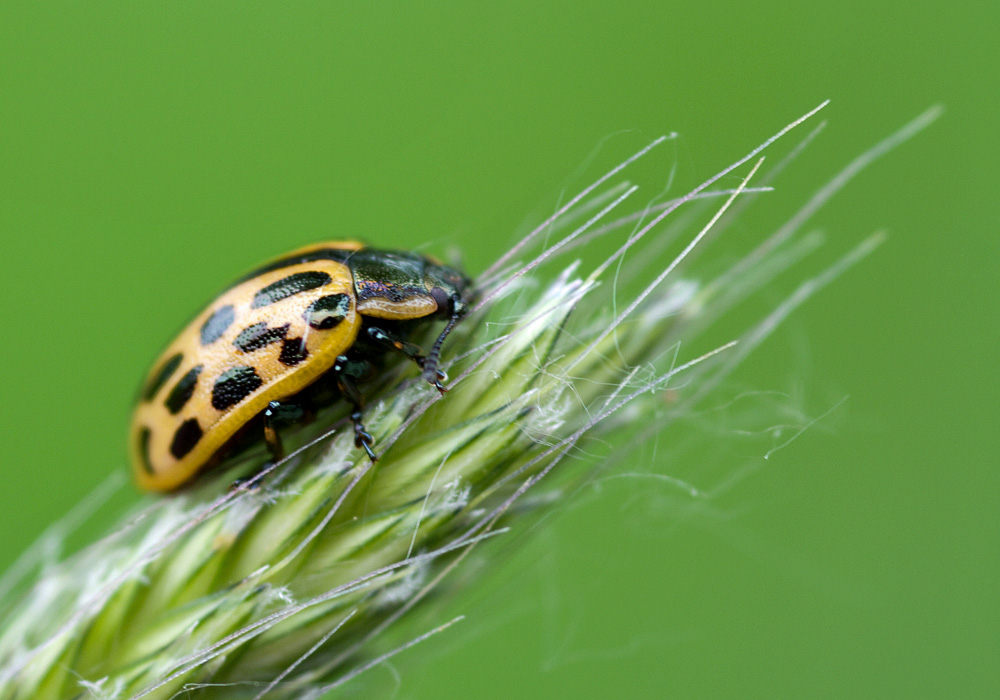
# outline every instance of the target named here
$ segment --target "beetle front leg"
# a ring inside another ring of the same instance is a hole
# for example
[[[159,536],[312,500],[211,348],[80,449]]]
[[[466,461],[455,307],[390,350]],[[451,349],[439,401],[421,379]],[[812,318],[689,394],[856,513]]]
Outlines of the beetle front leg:
[[[340,355],[334,364],[333,371],[338,387],[345,398],[351,403],[353,408],[350,418],[354,427],[355,439],[355,446],[364,449],[372,462],[378,461],[378,457],[371,447],[374,442],[372,435],[368,433],[363,424],[363,401],[356,383],[356,377],[351,373],[352,363],[346,355]]]
[[[422,371],[425,367],[427,358],[419,346],[396,338],[386,331],[376,327],[368,327],[367,331],[371,339],[383,347],[399,352],[414,361]],[[435,369],[435,379],[432,383],[443,395],[447,390],[442,383],[447,376],[440,370]]]

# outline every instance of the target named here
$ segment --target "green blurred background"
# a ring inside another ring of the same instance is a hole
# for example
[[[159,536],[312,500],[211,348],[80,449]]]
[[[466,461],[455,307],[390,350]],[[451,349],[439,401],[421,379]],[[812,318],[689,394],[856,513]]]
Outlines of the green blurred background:
[[[729,390],[779,391],[807,416],[818,416],[848,397],[834,412],[765,462],[768,441],[747,441],[731,425],[654,468],[665,474],[694,474],[692,465],[740,478],[706,508],[695,508],[676,491],[625,478],[603,481],[555,509],[542,527],[507,539],[510,557],[475,590],[447,607],[467,621],[388,668],[375,669],[354,686],[366,693],[404,698],[846,698],[1000,698],[1000,479],[998,475],[998,136],[1000,118],[1000,8],[995,1],[936,3],[617,3],[576,1],[554,3],[216,3],[5,3],[0,8],[0,254],[3,401],[0,567],[6,568],[40,532],[114,471],[126,470],[124,439],[134,387],[168,337],[225,282],[260,260],[310,241],[354,235],[388,246],[462,249],[468,270],[480,271],[528,224],[550,212],[564,190],[585,184],[575,173],[589,155],[596,173],[663,132],[680,134],[653,162],[664,184],[675,167],[674,192],[696,184],[826,97],[829,128],[733,236],[752,242],[787,216],[843,164],[935,102],[948,111],[932,128],[864,173],[812,222],[829,233],[831,244],[800,276],[819,270],[871,231],[887,228],[889,243],[806,306],[742,368]],[[73,541],[84,541],[137,496],[128,488]],[[797,282],[794,272],[746,311],[749,320]],[[660,438],[667,456],[671,440],[697,440],[680,429]]]

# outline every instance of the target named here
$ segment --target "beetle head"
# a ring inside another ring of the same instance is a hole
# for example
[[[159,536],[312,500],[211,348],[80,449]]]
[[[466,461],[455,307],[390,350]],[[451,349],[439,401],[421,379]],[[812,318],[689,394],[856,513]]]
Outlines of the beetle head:
[[[430,260],[424,269],[424,283],[430,294],[438,305],[438,315],[445,318],[460,317],[464,316],[473,300],[474,292],[472,281],[464,275],[453,268],[438,263]]]

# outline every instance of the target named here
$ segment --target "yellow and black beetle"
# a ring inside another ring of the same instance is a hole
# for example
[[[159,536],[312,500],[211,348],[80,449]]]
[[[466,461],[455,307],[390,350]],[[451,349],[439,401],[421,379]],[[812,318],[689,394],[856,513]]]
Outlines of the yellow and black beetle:
[[[284,456],[277,427],[307,417],[315,407],[341,396],[351,403],[355,442],[374,461],[373,440],[362,424],[362,397],[358,384],[374,370],[376,362],[388,351],[400,352],[421,366],[423,377],[443,391],[438,363],[441,344],[469,307],[472,282],[460,272],[417,253],[372,249],[354,241],[337,241],[302,248],[260,267],[225,290],[175,338],[149,373],[134,413],[131,431],[131,454],[136,481],[143,489],[168,492],[188,483],[240,443],[263,434],[273,460]],[[427,355],[407,339],[417,327],[436,317],[448,321]]]

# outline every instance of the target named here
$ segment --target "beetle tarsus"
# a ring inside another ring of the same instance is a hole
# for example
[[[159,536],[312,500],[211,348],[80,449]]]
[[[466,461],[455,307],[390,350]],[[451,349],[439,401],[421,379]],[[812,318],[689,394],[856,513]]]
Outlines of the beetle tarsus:
[[[363,422],[363,404],[361,394],[355,383],[355,379],[348,371],[350,359],[346,356],[341,354],[337,359],[333,369],[336,374],[338,387],[343,395],[353,405],[353,410],[350,416],[354,429],[355,436],[354,443],[357,448],[363,448],[371,461],[375,462],[378,458],[372,447],[375,438],[365,429]]]
[[[359,407],[351,415],[351,419],[354,427],[355,437],[355,447],[364,449],[372,462],[376,462],[378,458],[372,447],[374,443],[374,438],[365,428],[362,422],[363,415]]]

